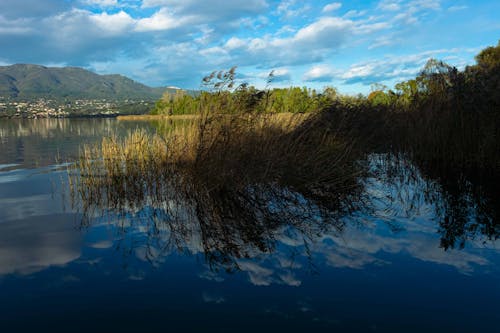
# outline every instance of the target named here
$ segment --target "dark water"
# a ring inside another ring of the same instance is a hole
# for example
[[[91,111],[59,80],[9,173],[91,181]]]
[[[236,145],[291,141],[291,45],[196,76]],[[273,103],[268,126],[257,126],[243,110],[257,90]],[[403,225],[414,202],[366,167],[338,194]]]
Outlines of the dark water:
[[[68,193],[66,164],[76,158],[80,144],[96,142],[112,133],[122,134],[139,126],[155,130],[145,124],[106,119],[88,120],[53,120],[28,121],[0,120],[0,332],[234,332],[279,331],[308,332],[500,332],[500,242],[495,240],[498,230],[494,221],[475,223],[476,206],[461,202],[468,217],[457,226],[457,215],[445,213],[451,204],[446,194],[438,193],[439,187],[422,181],[414,173],[410,180],[403,177],[390,181],[385,177],[365,179],[370,210],[356,212],[334,225],[324,225],[310,221],[288,225],[283,223],[263,233],[247,225],[244,229],[215,229],[188,221],[182,225],[175,225],[149,207],[131,209],[124,214],[91,215],[89,220],[71,206]],[[207,253],[207,244],[219,244],[218,253]]]

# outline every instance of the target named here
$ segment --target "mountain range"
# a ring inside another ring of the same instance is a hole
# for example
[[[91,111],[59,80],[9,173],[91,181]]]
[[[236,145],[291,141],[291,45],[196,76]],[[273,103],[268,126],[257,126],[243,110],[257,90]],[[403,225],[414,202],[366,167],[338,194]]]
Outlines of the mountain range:
[[[22,100],[27,100],[40,98],[61,99],[106,99],[117,100],[132,99],[155,100],[160,98],[163,92],[167,90],[176,91],[172,88],[152,88],[121,75],[100,75],[79,67],[48,67],[30,64],[17,64],[8,66],[0,66],[0,97]]]

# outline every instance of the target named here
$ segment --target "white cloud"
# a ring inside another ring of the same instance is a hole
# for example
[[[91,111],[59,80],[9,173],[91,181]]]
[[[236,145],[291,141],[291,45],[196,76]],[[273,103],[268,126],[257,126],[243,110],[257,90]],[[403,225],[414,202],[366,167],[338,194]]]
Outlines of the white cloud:
[[[232,37],[223,45],[200,50],[201,55],[226,56],[225,60],[240,66],[256,65],[269,68],[315,62],[319,61],[336,51],[347,41],[361,35],[368,35],[390,26],[387,22],[380,22],[356,21],[337,17],[320,17],[315,21],[301,28],[290,36],[284,37],[277,35],[265,35],[261,37],[247,38]]]
[[[413,15],[413,14],[409,12],[405,12],[403,13],[398,14],[394,17],[394,21],[399,22],[397,21],[402,22],[408,25],[410,25],[415,24],[419,22],[418,18]]]
[[[383,12],[392,13],[393,17],[389,20],[396,22],[403,23],[407,25],[413,25],[418,23],[420,19],[426,12],[431,11],[436,11],[441,9],[440,0],[415,0],[407,2],[404,2],[400,0],[383,0],[378,3],[377,8]]]
[[[238,18],[246,15],[253,14],[263,13],[269,6],[265,0],[234,0],[230,1],[222,0],[205,0],[201,2],[197,0],[144,0],[142,4],[142,8],[161,7],[168,8],[178,14],[185,15],[198,15],[206,17],[219,18]]]
[[[397,0],[383,0],[381,1],[380,1],[377,7],[379,9],[385,11],[399,11],[401,8],[401,1]]]
[[[444,54],[455,54],[461,51],[457,49],[438,49],[409,55],[397,56],[388,56],[381,59],[377,59],[353,64],[346,69],[334,68],[330,65],[326,64],[320,64],[312,66],[309,70],[305,72],[303,79],[307,81],[330,82],[328,81],[339,80],[348,83],[362,83],[368,85],[377,82],[381,82],[389,80],[395,80],[400,81],[405,80],[418,74],[429,59],[437,57]]]
[[[117,0],[84,0],[84,3],[91,5],[102,7],[108,7],[115,6],[119,3],[118,2]]]
[[[319,67],[326,59],[340,57],[360,59],[359,55],[369,49],[382,53],[386,47],[391,46],[391,52],[399,52],[396,47],[404,47],[410,29],[416,29],[419,23],[433,17],[433,12],[440,10],[445,1],[427,0],[384,0],[369,6],[363,4],[350,10],[340,17],[332,17],[336,10],[343,8],[341,1],[330,0],[322,3],[293,0],[268,1],[264,0],[143,0],[118,1],[114,0],[86,0],[41,2],[37,0],[25,0],[9,3],[0,2],[0,42],[3,62],[63,63],[78,66],[104,68],[108,74],[113,70],[149,84],[162,84],[196,88],[203,75],[215,69],[236,65],[259,82],[258,72],[286,68],[288,73],[279,76],[285,80],[297,75],[298,66],[307,65],[309,69],[303,76],[313,80],[320,80],[339,75]],[[418,39],[425,33],[422,29],[413,34],[412,41]],[[459,5],[443,7],[449,11],[464,9]],[[311,8],[320,16],[301,15]]]
[[[234,63],[242,65],[256,65],[265,66],[269,68],[306,63],[317,62],[337,51],[347,42],[353,43],[360,37],[366,37],[378,31],[390,28],[391,23],[365,20],[352,20],[339,17],[321,17],[299,29],[292,35],[285,37],[277,35],[266,35],[254,38],[232,38],[221,47],[227,51],[230,58],[234,59]]]
[[[367,11],[363,10],[364,11],[350,10],[345,15],[344,13],[343,18],[348,19],[352,19],[356,18],[361,17],[367,14]]]
[[[364,35],[371,34],[380,30],[388,29],[392,27],[391,23],[387,22],[375,22],[377,23],[373,23],[361,24],[357,26],[356,25],[355,32],[358,34]]]
[[[231,37],[225,44],[225,49],[230,50],[241,48],[245,46],[246,45],[246,41],[236,37]]]
[[[405,11],[410,10],[408,11],[415,12],[425,10],[425,9],[438,10],[440,9],[440,0],[415,0],[407,2],[404,2],[400,0],[383,0],[378,3],[377,7],[379,10],[393,12],[401,11]]]
[[[68,1],[51,1],[29,0],[24,0],[12,1],[2,0],[0,3],[0,16],[10,19],[31,18],[41,18],[53,15],[69,10],[74,6]]]
[[[165,8],[162,8],[150,17],[144,18],[137,21],[136,31],[144,32],[145,31],[152,31],[167,30],[175,28],[180,26],[186,22],[186,18],[184,17],[179,18]]]
[[[324,17],[311,24],[299,30],[293,39],[297,42],[301,42],[307,44],[320,44],[327,43],[330,41],[338,39],[338,37],[346,37],[345,34],[355,27],[352,21],[334,17]]]
[[[348,70],[339,75],[339,78],[347,82],[362,82],[366,84],[383,81],[391,79],[395,79],[402,80],[417,75],[429,58],[445,51],[441,50],[435,50],[437,51],[425,52],[412,55],[388,57],[371,61],[351,65]]]
[[[375,49],[381,47],[383,47],[393,45],[402,42],[402,39],[394,36],[395,35],[389,34],[391,35],[385,35],[375,38],[375,39],[372,44],[367,48],[370,49]]]
[[[308,70],[303,76],[303,80],[308,81],[314,81],[325,82],[333,80],[338,74],[338,72],[328,65],[322,64],[318,65],[315,65]]]
[[[162,6],[168,6],[170,1],[166,0],[143,0],[142,3],[142,7],[145,8],[157,7]]]
[[[265,80],[269,79],[269,76],[271,72],[273,73],[272,82],[279,82],[290,81],[291,79],[291,73],[289,69],[287,68],[274,68],[273,70],[261,72],[255,76],[255,77],[265,81]]]
[[[221,38],[224,38],[227,34],[239,29],[246,28],[253,30],[268,23],[268,18],[263,14],[267,14],[268,5],[266,1],[262,0],[235,0],[231,1],[219,0],[207,0],[202,2],[194,0],[145,0],[142,4],[142,8],[157,8],[155,13],[149,17],[143,17],[139,19],[137,31],[158,31],[176,29],[183,30],[179,33],[177,38],[186,38],[191,34],[196,34],[203,33],[203,30],[210,31],[209,35],[204,34],[208,39],[200,39],[195,37],[195,41],[207,44]]]
[[[290,71],[288,68],[278,68],[274,70],[273,69],[273,74],[274,80],[278,81],[289,80],[291,76]]]
[[[24,35],[29,34],[33,32],[33,30],[28,27],[18,27],[14,26],[12,27],[4,26],[0,26],[0,36],[1,34],[10,35]]]
[[[323,7],[322,12],[326,13],[327,12],[331,12],[340,9],[342,6],[342,4],[338,2],[334,2],[329,4],[328,4]]]
[[[414,0],[409,3],[409,8],[414,8],[414,10],[426,10],[424,9],[439,10],[441,7],[440,0]]]
[[[31,34],[35,32],[33,28],[31,27],[32,19],[28,19],[24,18],[14,19],[10,20],[4,17],[0,13],[0,35],[4,34],[7,35],[22,35]]]
[[[111,35],[118,35],[128,31],[135,25],[135,20],[128,14],[123,11],[121,11],[115,14],[108,14],[104,12],[100,14],[90,15],[89,20],[102,30],[107,33]]]
[[[457,6],[452,6],[448,7],[448,9],[447,10],[451,12],[459,11],[464,10],[469,8],[468,6],[464,5],[459,5]]]
[[[295,0],[283,0],[285,1],[281,1],[277,8],[276,13],[277,15],[282,16],[282,18],[288,19],[290,18],[300,16],[312,8],[308,4],[304,5],[303,2]]]

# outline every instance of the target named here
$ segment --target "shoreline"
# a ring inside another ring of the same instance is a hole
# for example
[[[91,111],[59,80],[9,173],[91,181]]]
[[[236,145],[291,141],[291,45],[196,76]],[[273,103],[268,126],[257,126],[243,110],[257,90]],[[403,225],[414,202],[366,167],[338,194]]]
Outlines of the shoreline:
[[[136,121],[140,120],[144,121],[155,120],[166,120],[171,119],[184,120],[188,120],[195,119],[199,118],[199,115],[193,114],[168,115],[151,115],[146,114],[142,115],[119,115],[115,118],[120,121]]]

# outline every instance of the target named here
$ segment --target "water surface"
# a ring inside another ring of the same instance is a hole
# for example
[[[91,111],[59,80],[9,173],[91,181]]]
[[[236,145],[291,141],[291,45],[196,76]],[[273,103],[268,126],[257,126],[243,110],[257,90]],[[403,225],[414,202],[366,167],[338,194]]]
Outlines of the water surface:
[[[159,331],[192,332],[275,331],[308,332],[497,332],[500,318],[500,243],[495,240],[498,230],[475,222],[474,207],[467,208],[465,223],[457,224],[457,216],[449,213],[450,200],[435,186],[417,177],[372,177],[364,180],[369,209],[357,211],[335,223],[325,224],[312,219],[290,223],[283,221],[266,229],[257,223],[216,228],[190,219],[179,225],[159,208],[147,205],[119,212],[110,211],[87,214],[71,205],[65,166],[76,158],[81,144],[101,141],[102,136],[121,135],[137,127],[156,129],[146,123],[120,122],[114,119],[48,119],[44,120],[0,120],[0,327],[7,332],[49,331],[54,332],[116,332]],[[374,169],[378,157],[372,156]]]

